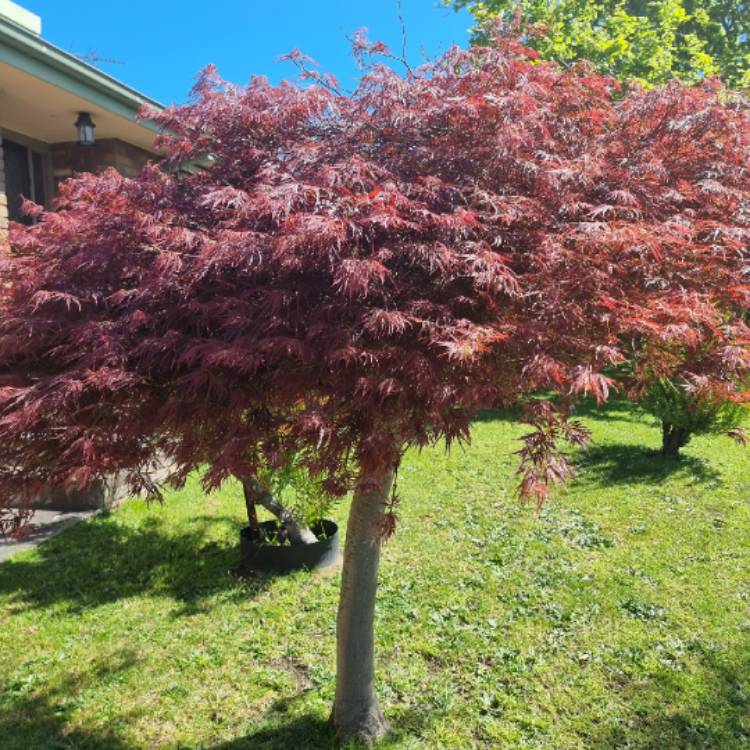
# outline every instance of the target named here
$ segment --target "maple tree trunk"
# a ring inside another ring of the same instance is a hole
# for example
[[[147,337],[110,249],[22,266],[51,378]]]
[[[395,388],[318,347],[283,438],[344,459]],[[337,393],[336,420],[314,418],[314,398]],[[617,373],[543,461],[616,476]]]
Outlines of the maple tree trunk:
[[[312,544],[318,541],[317,537],[307,526],[296,519],[292,512],[274,497],[270,490],[255,479],[242,481],[248,516],[249,525],[254,534],[259,534],[259,528],[256,511],[256,506],[261,505],[274,515],[278,519],[281,526],[285,529],[292,544]]]
[[[678,427],[668,422],[662,421],[662,455],[670,457],[675,457],[679,456],[679,450],[689,442],[691,436],[689,431]]]
[[[393,472],[387,472],[367,485],[372,488],[355,490],[348,520],[337,622],[337,670],[335,699],[331,717],[340,741],[357,740],[370,746],[387,731],[388,726],[379,706],[374,685],[374,615],[381,541],[378,537],[378,524],[384,512],[394,476]]]
[[[248,523],[252,538],[257,539],[260,535],[260,531],[255,498],[249,482],[243,481],[242,485],[248,520]]]

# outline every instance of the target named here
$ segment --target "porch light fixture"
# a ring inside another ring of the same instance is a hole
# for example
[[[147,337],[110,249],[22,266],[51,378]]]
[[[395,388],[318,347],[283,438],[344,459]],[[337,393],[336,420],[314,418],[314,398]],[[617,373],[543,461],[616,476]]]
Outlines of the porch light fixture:
[[[94,132],[95,126],[92,120],[89,112],[79,112],[77,120],[74,124],[77,129],[79,144],[83,146],[93,146],[95,142]]]

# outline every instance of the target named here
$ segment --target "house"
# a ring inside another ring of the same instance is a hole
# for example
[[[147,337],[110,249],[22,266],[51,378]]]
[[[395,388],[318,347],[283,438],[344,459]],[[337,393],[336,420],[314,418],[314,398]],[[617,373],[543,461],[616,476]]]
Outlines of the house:
[[[0,170],[0,241],[7,232],[8,220],[27,221],[20,213],[21,195],[49,207],[58,182],[76,172],[85,171],[97,172],[111,166],[127,176],[135,175],[147,161],[155,156],[153,145],[156,133],[153,124],[137,121],[137,113],[144,104],[160,107],[157,103],[78,57],[50,44],[41,37],[41,18],[9,0],[0,0]]]
[[[144,103],[159,108],[159,104],[77,57],[45,41],[41,36],[41,18],[9,0],[0,0],[0,249],[7,235],[8,221],[30,221],[20,211],[22,196],[49,207],[59,182],[77,172],[97,172],[112,166],[127,176],[134,176],[156,153],[154,149],[156,130],[152,124],[137,121],[137,114]],[[37,499],[35,506],[63,509],[98,507],[112,501],[122,490],[114,476],[109,482],[101,482],[85,491],[73,493],[52,490]]]

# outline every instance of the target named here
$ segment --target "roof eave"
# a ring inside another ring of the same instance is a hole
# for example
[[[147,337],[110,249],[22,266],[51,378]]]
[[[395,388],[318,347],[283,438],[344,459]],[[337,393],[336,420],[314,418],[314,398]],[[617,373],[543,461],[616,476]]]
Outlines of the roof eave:
[[[16,24],[0,19],[0,59],[29,73],[61,87],[123,117],[133,119],[144,104],[159,109],[165,108],[162,104],[150,98],[65,51],[29,32]],[[155,131],[160,129],[154,124],[144,120],[143,126]]]

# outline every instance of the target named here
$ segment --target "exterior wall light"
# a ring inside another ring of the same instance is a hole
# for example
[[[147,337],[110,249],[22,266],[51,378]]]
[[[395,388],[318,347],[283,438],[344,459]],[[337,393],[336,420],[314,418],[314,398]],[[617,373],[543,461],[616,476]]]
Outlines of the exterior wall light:
[[[77,129],[79,144],[83,146],[93,146],[95,142],[94,132],[95,126],[92,120],[89,112],[79,112],[77,120],[74,124]]]

